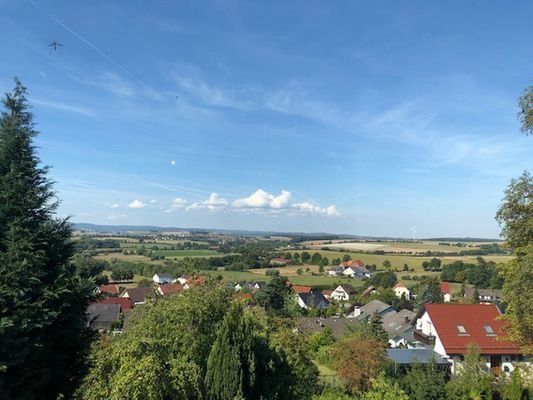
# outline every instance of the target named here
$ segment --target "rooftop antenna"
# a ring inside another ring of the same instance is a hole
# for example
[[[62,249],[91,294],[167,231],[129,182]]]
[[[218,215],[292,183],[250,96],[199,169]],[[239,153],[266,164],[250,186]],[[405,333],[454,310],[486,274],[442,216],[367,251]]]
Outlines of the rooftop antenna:
[[[410,228],[410,230],[412,233],[412,240],[414,243],[416,236],[416,226],[414,226]]]

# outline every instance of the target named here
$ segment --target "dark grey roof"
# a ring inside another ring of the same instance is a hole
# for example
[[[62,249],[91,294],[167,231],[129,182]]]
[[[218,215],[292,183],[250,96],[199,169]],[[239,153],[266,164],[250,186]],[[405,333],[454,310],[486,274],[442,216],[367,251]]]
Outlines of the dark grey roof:
[[[352,285],[344,283],[339,285],[340,286],[344,289],[346,293],[351,294],[355,293],[355,290]]]
[[[406,309],[402,309],[402,310],[396,313],[389,313],[383,316],[382,320],[383,328],[388,334],[390,338],[394,338],[397,336],[408,338],[407,337],[411,338],[413,335],[403,335],[415,329],[411,323],[412,319],[417,315],[411,311]]]
[[[349,328],[355,329],[355,327],[361,323],[353,319],[339,318],[340,317],[323,318],[303,317],[297,321],[297,328],[301,331],[312,333],[323,331],[326,327],[330,328],[335,339],[339,339],[351,333],[352,330]]]
[[[172,279],[173,278],[170,274],[166,273],[157,273],[156,275],[160,278]]]
[[[323,308],[329,304],[329,302],[321,292],[317,291],[316,292],[306,293],[298,293],[298,295],[302,300],[308,307],[319,308]]]
[[[88,306],[87,313],[87,318],[89,323],[91,323],[92,327],[96,329],[102,329],[109,330],[113,321],[118,321],[120,312],[120,304],[108,304],[94,303]]]
[[[396,348],[392,349],[387,349],[387,357],[397,364],[402,365],[409,365],[414,363],[425,364],[429,363],[433,359],[434,363],[438,365],[449,365],[450,363],[445,359],[438,354],[434,352],[431,348],[413,349],[401,349]]]
[[[390,309],[393,310],[391,305],[385,303],[379,300],[373,300],[361,307],[360,306],[361,315],[368,316],[370,316],[374,314],[380,314]]]
[[[142,303],[145,301],[145,297],[148,295],[153,293],[153,288],[151,287],[138,287],[136,288],[132,288],[126,289],[122,297],[129,297],[134,303]],[[124,296],[124,294],[127,294],[127,296]]]

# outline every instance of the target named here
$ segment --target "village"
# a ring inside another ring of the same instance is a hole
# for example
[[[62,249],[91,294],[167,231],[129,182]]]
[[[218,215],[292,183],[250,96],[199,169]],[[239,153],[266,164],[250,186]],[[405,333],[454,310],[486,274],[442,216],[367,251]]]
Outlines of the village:
[[[528,367],[532,365],[530,359],[522,354],[518,345],[504,338],[504,323],[500,317],[504,311],[501,290],[467,288],[462,295],[452,294],[449,282],[439,282],[438,287],[438,299],[417,308],[399,308],[374,298],[380,289],[373,286],[365,287],[362,292],[356,291],[350,283],[343,283],[331,290],[321,290],[306,286],[296,285],[286,281],[294,302],[300,310],[295,320],[295,331],[308,335],[328,330],[337,341],[351,334],[356,326],[363,324],[379,324],[387,336],[388,345],[387,356],[398,368],[408,368],[413,365],[435,363],[439,368],[452,374],[459,370],[470,345],[476,345],[487,367],[495,376],[510,374],[517,366]],[[213,282],[210,276],[202,275],[181,276],[175,277],[167,273],[155,273],[152,279],[153,285],[119,290],[120,284],[106,284],[96,288],[101,298],[89,306],[88,313],[92,326],[103,334],[120,335],[127,329],[127,321],[130,310],[161,298],[179,296],[194,287],[217,285],[225,288],[233,293],[233,300],[249,307],[259,307],[256,300],[268,286],[267,281]],[[373,276],[362,260],[350,260],[328,269],[327,274],[333,276],[343,275],[358,280],[368,280]],[[399,281],[391,288],[394,294],[400,301],[413,302],[418,297]],[[283,258],[274,258],[273,263],[278,266],[288,262]]]

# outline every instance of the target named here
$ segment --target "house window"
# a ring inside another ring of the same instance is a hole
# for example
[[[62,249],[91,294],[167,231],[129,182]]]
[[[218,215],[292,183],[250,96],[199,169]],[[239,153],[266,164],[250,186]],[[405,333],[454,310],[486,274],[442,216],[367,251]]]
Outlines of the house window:
[[[457,330],[459,335],[462,336],[470,336],[463,325],[457,325]]]
[[[487,336],[496,336],[496,335],[493,329],[490,325],[484,325],[484,329]]]

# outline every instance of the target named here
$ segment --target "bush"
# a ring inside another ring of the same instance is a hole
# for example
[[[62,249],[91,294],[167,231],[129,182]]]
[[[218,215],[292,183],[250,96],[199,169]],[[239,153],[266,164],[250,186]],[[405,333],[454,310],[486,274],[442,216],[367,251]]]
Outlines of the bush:
[[[409,275],[405,275],[400,278],[403,280],[411,280],[411,276]]]
[[[265,271],[265,275],[268,276],[278,276],[280,275],[280,271],[276,269],[268,269]]]

